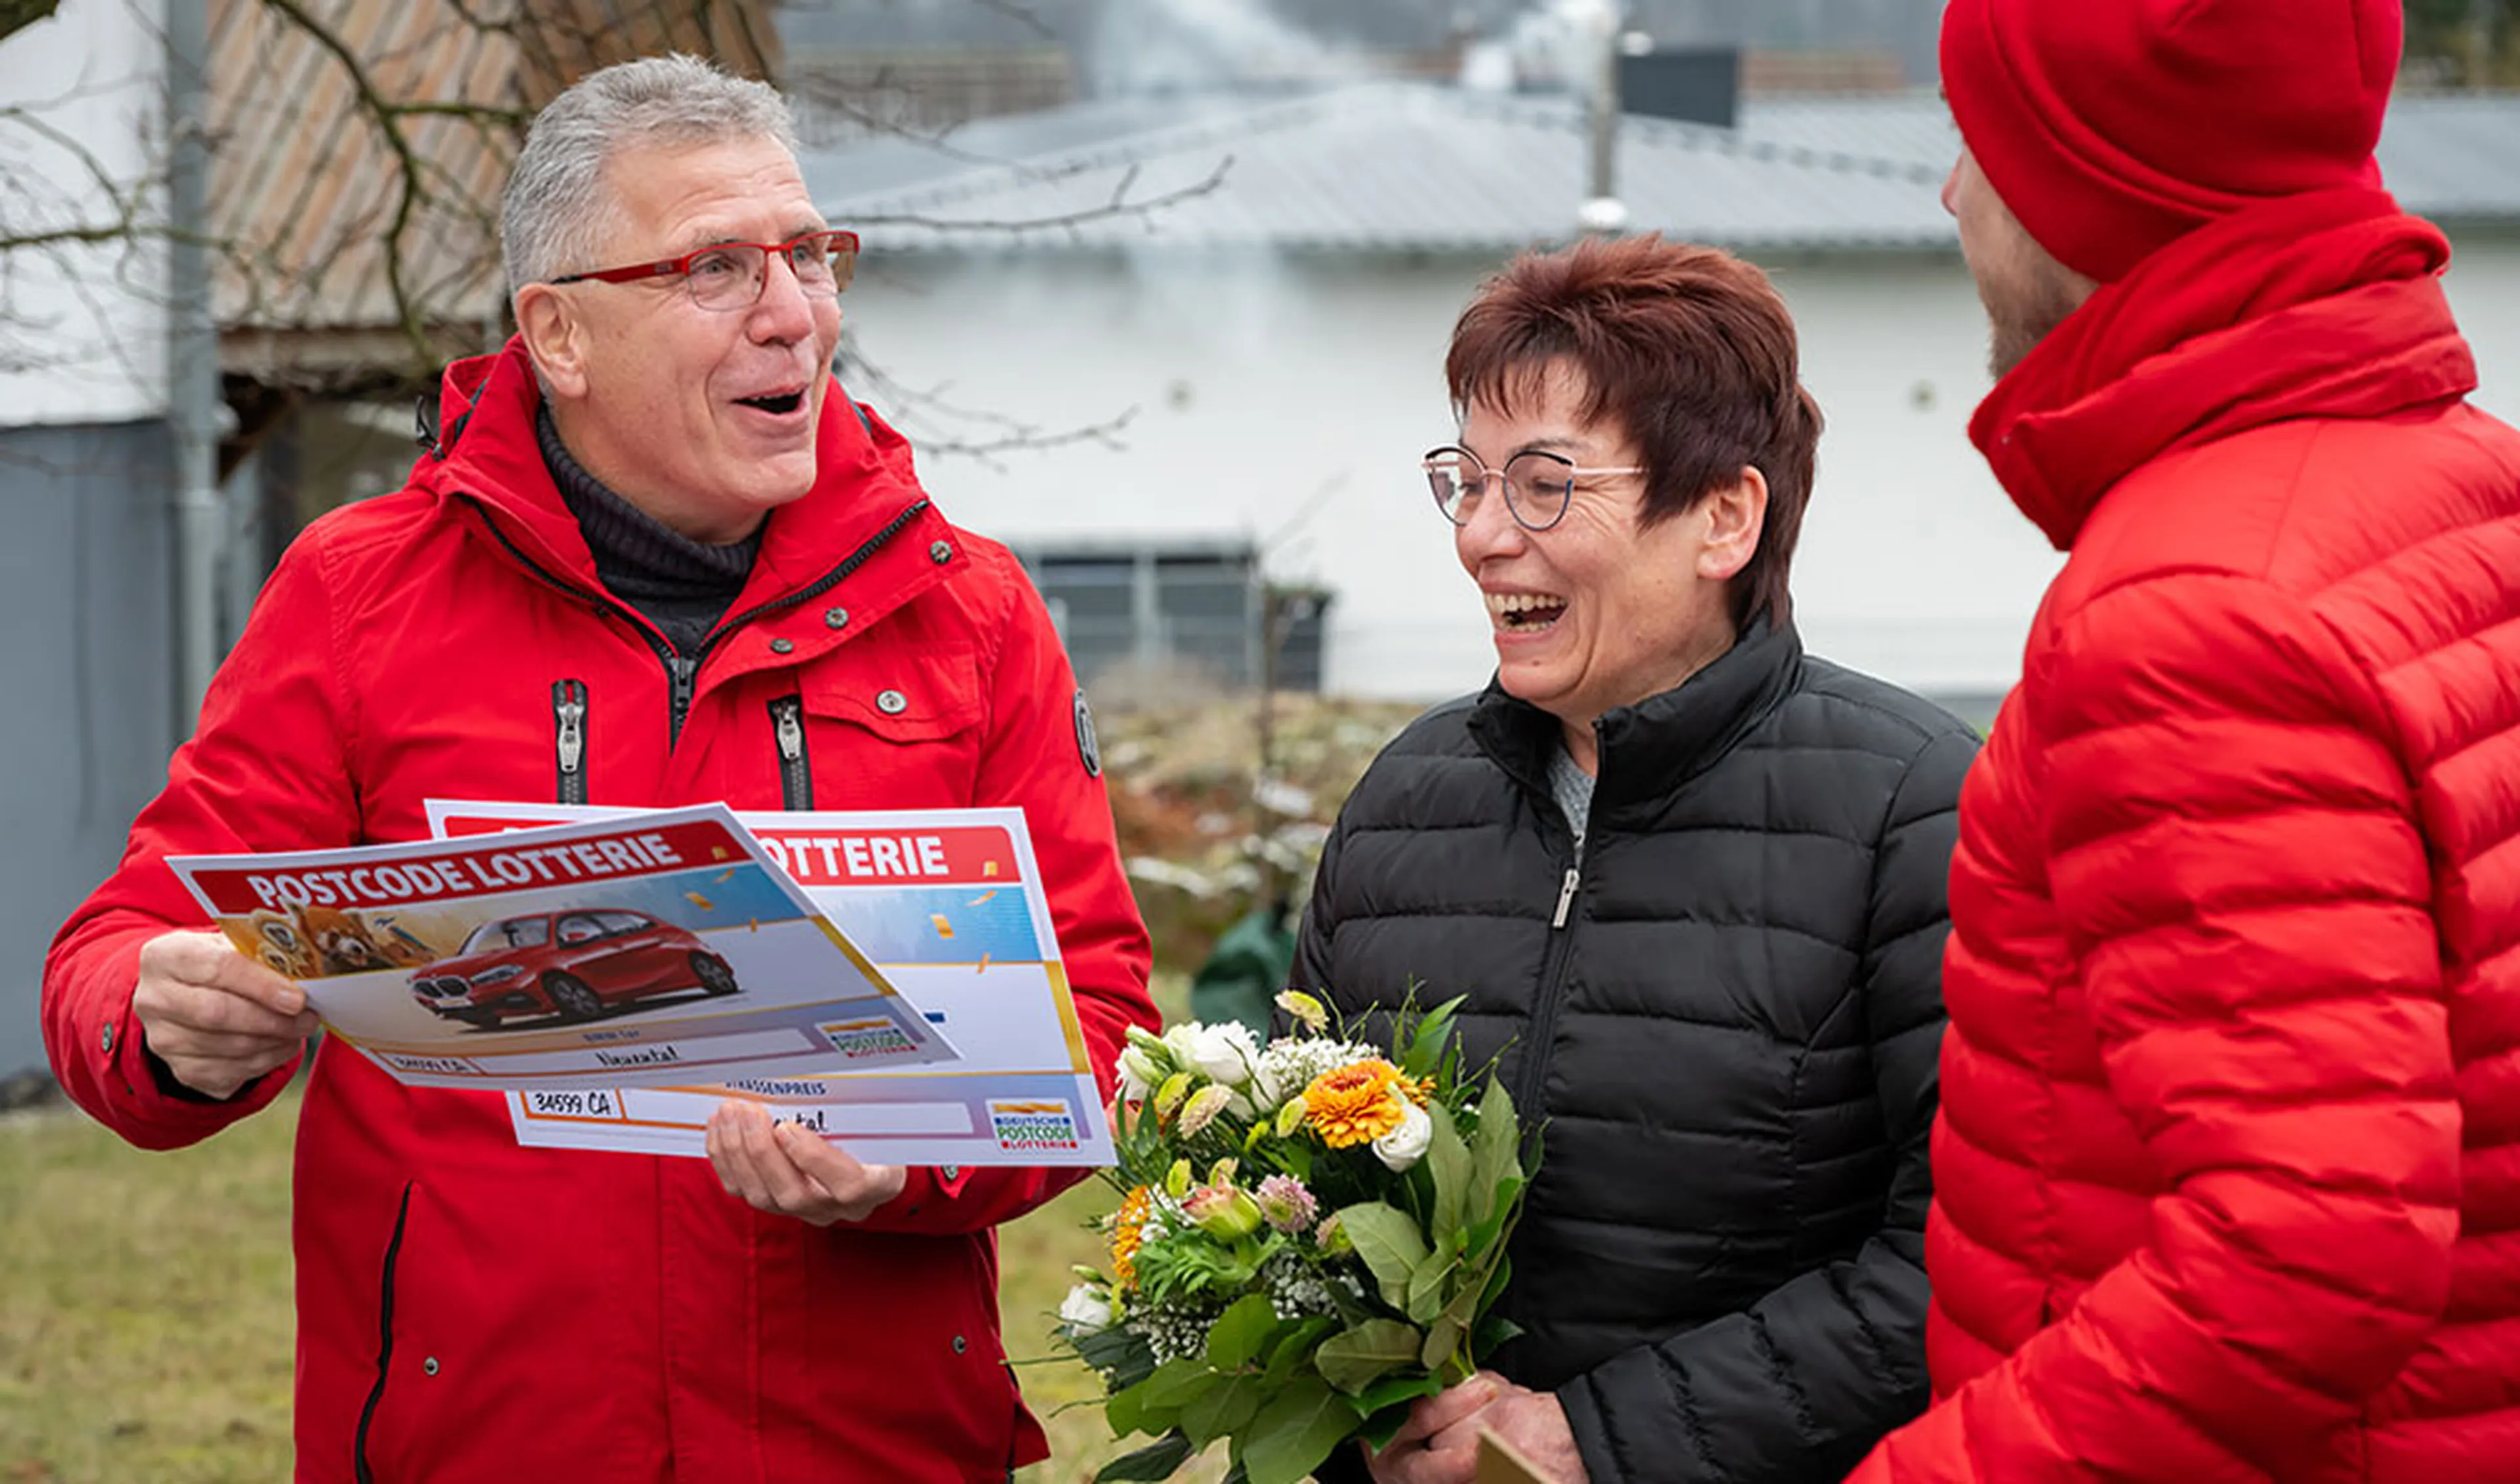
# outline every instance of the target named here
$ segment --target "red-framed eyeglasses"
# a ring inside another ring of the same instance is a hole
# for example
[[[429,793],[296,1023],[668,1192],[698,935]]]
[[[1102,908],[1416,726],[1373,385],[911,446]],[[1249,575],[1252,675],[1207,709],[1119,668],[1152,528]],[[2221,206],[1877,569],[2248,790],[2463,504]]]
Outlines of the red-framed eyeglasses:
[[[810,296],[834,297],[850,284],[860,247],[858,234],[845,230],[822,228],[779,244],[719,243],[671,259],[553,277],[548,282],[558,286],[584,281],[622,283],[676,277],[683,278],[695,302],[706,310],[742,310],[757,302],[767,281],[767,264],[773,252],[786,259],[801,290]]]

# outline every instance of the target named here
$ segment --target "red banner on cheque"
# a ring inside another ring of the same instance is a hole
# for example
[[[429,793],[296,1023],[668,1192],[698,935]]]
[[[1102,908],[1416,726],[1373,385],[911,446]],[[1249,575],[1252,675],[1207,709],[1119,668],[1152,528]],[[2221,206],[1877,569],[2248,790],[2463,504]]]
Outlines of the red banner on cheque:
[[[194,882],[218,916],[312,906],[342,909],[405,907],[509,893],[536,887],[611,880],[705,867],[742,858],[742,848],[718,822],[702,820],[664,826],[626,826],[617,832],[556,843],[519,846],[465,841],[392,860],[280,867],[212,867],[193,872]]]
[[[1008,832],[994,827],[885,831],[785,830],[755,825],[754,833],[771,853],[805,886],[922,884],[1014,884],[1017,858]]]
[[[761,823],[762,816],[752,816],[752,833],[781,865],[805,886],[931,885],[1014,885],[1020,877],[1020,856],[1010,832],[1002,828],[942,826],[922,829],[862,830],[804,827],[791,829]],[[449,804],[436,819],[436,830],[449,837],[464,837],[558,823],[554,817],[522,805]]]

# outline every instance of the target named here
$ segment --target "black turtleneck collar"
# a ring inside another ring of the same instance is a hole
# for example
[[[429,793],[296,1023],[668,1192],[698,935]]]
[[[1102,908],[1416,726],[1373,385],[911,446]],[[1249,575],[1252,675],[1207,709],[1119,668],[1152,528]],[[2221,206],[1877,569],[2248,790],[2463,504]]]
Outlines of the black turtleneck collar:
[[[695,654],[742,590],[758,552],[765,523],[741,541],[720,546],[697,542],[669,528],[627,502],[579,465],[562,442],[547,403],[537,408],[535,423],[539,448],[560,493],[582,529],[603,586],[655,623],[683,655]]]
[[[1753,621],[1734,646],[1674,689],[1605,713],[1597,724],[1599,757],[1595,807],[1599,810],[1661,797],[1725,755],[1791,691],[1801,669],[1802,653],[1796,630],[1763,615]],[[1563,725],[1555,716],[1508,695],[1494,678],[1477,701],[1468,725],[1480,747],[1528,789],[1547,795],[1549,758],[1562,744]]]

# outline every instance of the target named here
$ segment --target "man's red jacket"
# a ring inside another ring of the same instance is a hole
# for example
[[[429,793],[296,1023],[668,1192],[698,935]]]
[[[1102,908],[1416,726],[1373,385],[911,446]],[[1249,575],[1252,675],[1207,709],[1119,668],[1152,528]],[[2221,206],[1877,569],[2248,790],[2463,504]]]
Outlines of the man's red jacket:
[[[1862,1480],[2484,1481],[2520,1478],[2520,434],[2465,404],[2476,374],[2438,283],[2447,244],[2373,190],[2274,201],[2195,232],[2094,296],[1996,388],[1972,429],[2013,498],[2070,557],[2033,623],[2022,674],[1964,790],[1944,983],[1949,1012],[1927,1243],[1934,1409],[1876,1450]]]
[[[826,808],[1023,806],[1097,1072],[1107,1078],[1127,1023],[1150,1024],[1148,940],[1119,866],[1108,800],[1087,748],[1073,675],[1039,598],[1006,550],[948,524],[918,488],[905,441],[830,391],[814,492],[772,517],[749,582],[682,686],[665,637],[600,587],[588,549],[536,449],[534,384],[514,343],[446,374],[437,448],[424,455],[405,490],[327,515],[290,548],[114,874],[64,927],[47,965],[42,1003],[53,1065],[75,1101],[134,1144],[159,1149],[202,1140],[272,1100],[283,1073],[229,1104],[178,1101],[154,1080],[130,1006],[142,942],[203,921],[161,859],[170,854],[326,847],[427,837],[427,797],[784,807],[780,715],[800,704],[815,803]],[[314,1059],[296,1145],[297,1475],[301,1480],[997,1480],[1046,1448],[1002,1359],[992,1228],[1071,1184],[1075,1172],[912,1170],[905,1194],[858,1225],[817,1229],[730,1198],[702,1160],[518,1147],[497,1095],[406,1089],[329,1040]],[[562,745],[562,697],[586,704],[577,750]]]

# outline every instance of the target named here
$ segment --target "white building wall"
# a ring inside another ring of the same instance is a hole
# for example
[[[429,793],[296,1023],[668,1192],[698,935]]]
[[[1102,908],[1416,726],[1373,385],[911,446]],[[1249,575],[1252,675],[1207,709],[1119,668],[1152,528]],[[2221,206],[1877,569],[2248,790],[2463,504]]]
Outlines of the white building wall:
[[[1124,534],[1248,534],[1263,540],[1275,574],[1320,581],[1334,589],[1327,685],[1341,693],[1429,699],[1476,688],[1493,668],[1485,616],[1416,473],[1418,455],[1453,434],[1440,367],[1453,321],[1492,261],[1328,256],[1247,260],[1150,252],[1137,257],[868,258],[846,301],[850,333],[866,359],[902,384],[1056,432],[1138,409],[1113,447],[1093,444],[1002,454],[991,463],[930,453],[921,467],[948,515],[984,533],[1021,540]],[[1991,697],[2012,684],[2028,620],[2061,559],[2009,504],[1965,437],[1966,421],[1988,385],[1984,318],[1958,255],[1782,257],[1770,266],[1802,330],[1806,379],[1829,421],[1794,574],[1798,621],[1812,651],[1939,697]],[[2481,404],[2520,422],[2520,240],[2462,241],[2450,291],[2486,370]],[[937,424],[859,377],[856,389],[927,445]]]
[[[117,189],[163,178],[163,6],[203,0],[63,0],[58,13],[0,41],[0,109],[22,111],[22,116],[0,117],[0,237],[99,225],[117,219],[106,181]],[[117,424],[161,417],[167,408],[163,248],[157,242],[124,241],[27,247],[0,254],[0,427]]]
[[[2480,384],[2471,401],[2505,422],[2520,426],[2520,228],[2498,231],[2452,231],[2452,260],[2444,280],[2447,295],[2477,359]]]
[[[1964,267],[1957,256],[1789,258],[1771,266],[1803,338],[1804,378],[1826,418],[1814,492],[1793,569],[1798,623],[1810,650],[1930,695],[1976,697],[1996,695],[2013,683],[2030,617],[2062,559],[2007,499],[1965,434],[1968,418],[1990,385],[1985,318]]]
[[[1334,589],[1326,684],[1336,692],[1432,697],[1476,688],[1492,666],[1482,614],[1416,468],[1419,454],[1453,435],[1439,370],[1452,320],[1487,264],[1455,261],[1393,272],[1362,261],[1247,261],[1152,252],[1135,261],[1105,257],[867,258],[846,299],[849,331],[866,359],[908,387],[940,391],[953,405],[1013,416],[1054,433],[1136,411],[1111,447],[1094,443],[999,455],[993,463],[934,454],[922,457],[923,479],[950,517],[986,534],[1016,540],[1123,534],[1247,535],[1263,542],[1272,575],[1320,581]],[[855,388],[925,446],[935,423],[900,399],[867,391],[862,378]]]

